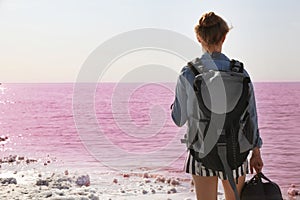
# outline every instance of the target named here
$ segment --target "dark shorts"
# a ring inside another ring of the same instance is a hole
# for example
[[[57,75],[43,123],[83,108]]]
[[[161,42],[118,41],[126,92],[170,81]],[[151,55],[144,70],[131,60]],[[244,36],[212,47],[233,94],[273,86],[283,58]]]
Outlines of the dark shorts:
[[[193,158],[189,151],[185,162],[185,172],[191,174],[195,175],[208,177],[215,176],[219,177],[222,180],[227,180],[227,178],[226,174],[222,171],[215,171],[204,167],[201,162],[199,162]],[[242,165],[237,168],[237,170],[233,170],[233,175],[235,179],[241,176],[243,176],[249,173],[248,165],[248,161],[246,160]]]

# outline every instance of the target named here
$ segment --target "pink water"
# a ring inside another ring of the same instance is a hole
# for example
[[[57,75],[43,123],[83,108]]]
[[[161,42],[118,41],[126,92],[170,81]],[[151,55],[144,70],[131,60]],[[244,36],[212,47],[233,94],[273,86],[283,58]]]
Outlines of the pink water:
[[[184,160],[185,148],[179,140],[183,135],[186,128],[176,128],[171,119],[169,107],[174,97],[174,84],[131,84],[127,83],[117,84],[107,83],[98,85],[91,93],[89,88],[81,87],[80,97],[74,97],[74,84],[4,84],[0,86],[0,135],[8,135],[10,141],[0,147],[2,155],[15,154],[38,158],[50,156],[58,158],[55,167],[67,167],[92,169],[101,171],[112,170],[155,170],[159,172],[171,172],[181,174]],[[300,131],[300,83],[256,83],[255,87],[259,118],[259,126],[264,143],[262,152],[265,164],[264,171],[267,176],[278,183],[285,190],[292,183],[300,186],[300,139],[298,135]]]

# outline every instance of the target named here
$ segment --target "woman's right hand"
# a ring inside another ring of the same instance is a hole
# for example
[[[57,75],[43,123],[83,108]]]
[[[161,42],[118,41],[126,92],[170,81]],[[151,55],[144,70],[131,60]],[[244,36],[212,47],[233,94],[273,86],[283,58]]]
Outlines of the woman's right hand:
[[[253,173],[253,168],[255,169],[256,173],[260,173],[262,171],[263,165],[263,161],[261,157],[260,150],[258,147],[255,147],[252,151],[252,155],[250,159],[250,171],[252,175]]]

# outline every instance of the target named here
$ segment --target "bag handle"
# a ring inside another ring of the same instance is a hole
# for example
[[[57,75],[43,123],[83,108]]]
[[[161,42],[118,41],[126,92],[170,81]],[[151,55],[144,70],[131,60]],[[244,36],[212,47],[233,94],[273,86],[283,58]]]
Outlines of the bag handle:
[[[273,182],[268,178],[261,172],[260,172],[258,173],[251,179],[250,180],[249,182],[262,182],[262,178],[263,179],[269,182]]]
[[[261,172],[257,174],[260,179],[263,179],[268,181],[269,182],[273,182],[268,178]]]

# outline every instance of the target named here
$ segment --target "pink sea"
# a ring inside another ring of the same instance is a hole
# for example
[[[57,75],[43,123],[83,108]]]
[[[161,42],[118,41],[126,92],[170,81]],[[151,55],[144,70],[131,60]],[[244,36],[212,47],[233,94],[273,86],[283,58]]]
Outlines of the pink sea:
[[[185,132],[185,127],[179,128],[174,125],[170,116],[170,106],[174,98],[174,83],[123,83],[73,84],[69,83],[63,84],[4,84],[0,85],[0,135],[6,136],[10,139],[0,143],[1,157],[9,155],[20,155],[45,160],[52,158],[46,167],[67,169],[74,168],[104,172],[109,171],[130,172],[149,171],[165,174],[175,174],[180,177],[190,177],[183,172],[183,165],[185,157],[185,146],[179,142]],[[284,193],[291,183],[300,186],[300,136],[300,83],[281,83],[255,83],[255,88],[260,132],[264,143],[261,150],[265,165],[263,171],[269,178],[280,185]]]

